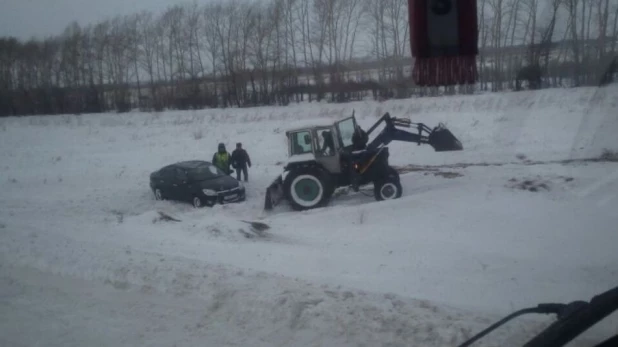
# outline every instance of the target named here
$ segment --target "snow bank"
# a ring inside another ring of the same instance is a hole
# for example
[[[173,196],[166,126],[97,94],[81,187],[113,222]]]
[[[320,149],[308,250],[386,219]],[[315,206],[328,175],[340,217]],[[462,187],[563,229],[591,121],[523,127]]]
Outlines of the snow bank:
[[[150,211],[123,219],[119,224],[119,228],[128,233],[136,233],[135,230],[143,230],[148,229],[152,232],[169,235],[170,238],[184,239],[191,238],[194,242],[217,241],[239,242],[258,239],[269,240],[271,235],[267,232],[268,224],[264,225],[265,230],[259,225],[255,226],[256,221],[244,221],[230,217],[221,212],[222,206],[215,206],[213,210],[205,213],[201,211],[185,213],[178,215],[167,212],[163,210],[157,211]]]
[[[171,131],[181,138],[191,138],[196,130],[200,132],[199,144],[214,147],[219,142],[229,142],[231,148],[236,140],[228,137],[232,134],[256,152],[267,152],[280,158],[285,156],[285,151],[276,149],[283,146],[285,129],[316,123],[327,123],[350,116],[353,110],[363,126],[368,127],[386,111],[397,117],[408,117],[417,122],[423,122],[432,127],[444,121],[462,141],[465,149],[464,153],[432,155],[429,148],[412,149],[408,144],[393,143],[394,157],[403,162],[414,160],[439,164],[456,160],[494,160],[523,153],[540,160],[558,156],[565,159],[600,155],[605,148],[617,150],[614,135],[618,129],[618,85],[611,85],[601,88],[547,89],[543,90],[446,97],[428,97],[386,101],[382,103],[367,101],[342,104],[314,103],[293,104],[287,107],[263,107],[243,109],[215,109],[183,112],[173,111],[151,114],[147,113],[9,118],[0,120],[3,128],[26,127],[28,133],[42,140],[57,135],[49,133],[49,126],[53,126],[70,139],[75,131],[102,135],[98,132],[110,133],[108,142],[116,141],[116,130],[104,130],[108,128],[125,128],[135,140],[149,139],[154,146],[158,137],[167,136]],[[257,130],[270,139],[249,139],[246,135]],[[496,146],[505,149],[499,152],[495,151]]]
[[[1,341],[7,345],[33,345],[39,342],[40,335],[28,333],[34,328],[46,336],[46,346],[75,346],[83,344],[123,344],[158,346],[207,344],[221,346],[244,345],[258,346],[325,345],[347,346],[372,345],[402,346],[409,345],[452,346],[482,329],[499,317],[474,318],[466,311],[435,306],[430,302],[406,299],[390,294],[379,295],[356,291],[348,291],[265,274],[212,266],[194,268],[192,273],[177,272],[169,286],[157,288],[157,271],[170,271],[177,264],[162,262],[150,275],[143,275],[150,280],[139,285],[129,281],[125,275],[134,269],[120,268],[116,277],[106,279],[103,286],[69,276],[58,277],[31,269],[6,268],[0,277],[0,293],[11,302],[12,321],[3,320]],[[546,324],[546,320],[535,326],[528,321],[515,322],[478,343],[479,346],[491,346],[497,343],[521,344]],[[65,333],[63,325],[71,326],[71,333]],[[71,307],[70,315],[60,308]],[[40,288],[53,289],[56,294],[51,296],[49,291]],[[27,321],[28,325],[13,323]]]
[[[275,107],[178,112],[11,118],[0,121],[0,345],[35,345],[41,339],[51,346],[84,345],[227,345],[453,345],[508,312],[544,301],[584,300],[613,286],[618,268],[615,206],[618,188],[617,163],[589,162],[559,163],[564,159],[598,156],[604,148],[617,150],[618,85],[601,88],[558,89],[528,92],[333,104],[317,103]],[[326,208],[299,213],[282,206],[272,214],[263,214],[264,190],[280,172],[288,156],[284,129],[306,123],[333,121],[350,115],[353,109],[365,128],[385,112],[433,126],[444,121],[465,146],[462,152],[434,153],[430,147],[401,143],[390,144],[391,162],[410,171],[402,177],[404,195],[401,200],[377,203],[368,192],[340,195]],[[148,184],[148,174],[174,161],[210,158],[221,141],[231,148],[240,141],[252,157],[246,202],[195,211],[189,204],[154,200]],[[492,335],[480,345],[518,345],[542,326],[536,320],[523,319]],[[250,221],[264,222],[269,229],[255,228]],[[160,211],[180,221],[165,220]],[[39,329],[35,335],[23,327]]]

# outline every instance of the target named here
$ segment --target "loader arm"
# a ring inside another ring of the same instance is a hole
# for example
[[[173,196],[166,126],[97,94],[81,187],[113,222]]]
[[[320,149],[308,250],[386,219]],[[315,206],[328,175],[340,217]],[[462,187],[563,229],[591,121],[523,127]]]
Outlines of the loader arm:
[[[425,144],[429,142],[427,136],[416,134],[403,130],[393,127],[391,128],[387,127],[381,131],[376,138],[375,138],[368,144],[367,149],[370,150],[376,149],[382,146],[387,146],[390,142],[394,141],[415,142],[420,145],[421,143]]]
[[[367,137],[374,131],[384,122],[385,126],[382,130],[367,146],[367,150],[374,150],[380,147],[385,146],[394,141],[413,142],[419,145],[424,144],[429,144],[437,151],[454,151],[463,149],[460,141],[442,124],[433,129],[422,123],[412,123],[409,119],[392,117],[387,111],[367,132]],[[416,133],[400,129],[397,127],[412,128],[416,128]]]

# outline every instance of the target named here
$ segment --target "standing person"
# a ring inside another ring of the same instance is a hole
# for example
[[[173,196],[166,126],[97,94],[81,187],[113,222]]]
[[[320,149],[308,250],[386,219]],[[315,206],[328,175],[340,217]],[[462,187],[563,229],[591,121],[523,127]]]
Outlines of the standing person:
[[[219,143],[218,147],[218,151],[213,155],[212,162],[213,164],[227,174],[231,174],[232,170],[230,168],[230,155],[227,151],[225,146],[223,143]]]
[[[323,133],[322,131],[323,144],[322,153],[325,155],[333,155],[335,151],[333,137],[331,131],[324,131]]]
[[[242,144],[240,142],[236,144],[236,149],[232,153],[232,165],[236,170],[237,181],[238,179],[240,182],[241,176],[241,171],[244,175],[244,181],[247,182],[248,180],[248,171],[247,166],[251,168],[251,161],[249,156],[245,149],[242,148]]]
[[[345,159],[348,165],[348,175],[349,173],[352,189],[356,192],[358,192],[361,179],[361,175],[354,166],[354,159],[358,160],[362,158],[363,153],[356,157],[351,152],[364,150],[367,147],[368,137],[367,133],[357,124],[352,138],[352,150],[350,153],[346,153]]]

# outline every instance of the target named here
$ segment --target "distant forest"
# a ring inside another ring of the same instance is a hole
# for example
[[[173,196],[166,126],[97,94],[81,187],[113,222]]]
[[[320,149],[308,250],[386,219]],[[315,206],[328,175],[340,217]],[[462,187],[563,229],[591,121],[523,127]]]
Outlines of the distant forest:
[[[406,98],[415,95],[431,95],[570,86],[601,85],[613,82],[618,70],[617,48],[618,0],[478,0],[479,46],[481,53],[477,59],[479,79],[475,85],[432,88],[414,86],[410,77],[413,61],[410,50],[407,0],[278,0],[260,1],[222,0],[207,5],[185,4],[172,7],[159,14],[144,12],[121,16],[83,27],[72,22],[61,35],[22,42],[14,38],[0,38],[0,116],[79,113],[124,112],[137,108],[147,111],[170,109],[197,109],[211,107],[245,107],[265,105],[286,105],[292,102],[320,100],[343,102],[371,96],[377,99]]]

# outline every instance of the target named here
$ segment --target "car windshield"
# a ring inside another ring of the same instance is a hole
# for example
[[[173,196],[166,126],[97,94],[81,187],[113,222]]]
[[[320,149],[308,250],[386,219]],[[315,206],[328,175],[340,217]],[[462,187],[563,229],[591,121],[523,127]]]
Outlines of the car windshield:
[[[212,179],[225,175],[220,169],[213,165],[207,164],[203,165],[188,171],[188,176],[191,181],[200,181]]]

